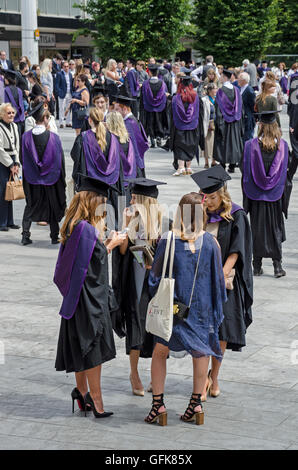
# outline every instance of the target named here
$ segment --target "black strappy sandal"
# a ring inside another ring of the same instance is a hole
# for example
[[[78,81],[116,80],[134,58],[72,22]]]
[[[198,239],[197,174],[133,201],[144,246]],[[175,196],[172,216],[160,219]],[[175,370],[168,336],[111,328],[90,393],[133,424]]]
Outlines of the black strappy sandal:
[[[181,420],[185,422],[190,422],[195,421],[197,426],[198,425],[203,425],[204,423],[204,414],[201,399],[201,394],[197,394],[193,393],[190,400],[188,407],[185,412],[183,416],[180,417]],[[201,406],[201,411],[198,412],[194,411],[197,406]]]
[[[148,416],[146,417],[144,421],[150,424],[155,423],[158,419],[159,425],[164,426],[168,425],[167,424],[167,411],[166,411],[159,413],[158,409],[162,406],[166,406],[164,404],[163,398],[163,394],[158,394],[160,395],[153,395],[152,407],[150,412]],[[161,398],[156,398],[156,397],[160,397]]]

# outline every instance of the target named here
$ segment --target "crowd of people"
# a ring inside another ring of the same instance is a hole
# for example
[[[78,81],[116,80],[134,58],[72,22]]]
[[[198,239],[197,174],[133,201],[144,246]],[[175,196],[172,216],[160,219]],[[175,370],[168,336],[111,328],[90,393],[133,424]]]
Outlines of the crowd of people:
[[[92,411],[96,418],[110,417],[113,413],[104,410],[101,388],[101,366],[116,356],[113,332],[125,340],[130,363],[130,381],[134,396],[144,396],[144,386],[138,370],[139,358],[152,356],[150,390],[153,395],[152,409],[145,419],[147,423],[167,424],[167,412],[164,401],[167,357],[171,354],[180,357],[190,353],[193,361],[193,389],[189,403],[181,420],[204,424],[203,401],[220,395],[218,376],[226,348],[239,352],[246,344],[246,331],[252,322],[253,276],[263,275],[262,258],[272,258],[275,278],[286,276],[282,263],[282,244],[285,240],[285,225],[293,182],[298,162],[298,63],[287,74],[284,63],[271,71],[264,62],[259,66],[244,59],[241,69],[231,69],[215,64],[212,56],[208,56],[204,64],[163,61],[151,57],[147,63],[129,58],[126,63],[110,59],[104,69],[100,63],[79,59],[67,61],[58,54],[52,59],[45,58],[40,65],[31,65],[28,57],[22,57],[17,71],[1,51],[0,60],[0,232],[21,228],[14,223],[12,202],[5,199],[7,181],[18,177],[22,165],[22,180],[26,201],[22,223],[22,245],[32,245],[30,228],[33,221],[49,225],[52,245],[61,243],[54,280],[63,297],[60,329],[55,367],[57,371],[75,372],[76,386],[70,395],[83,411]],[[158,202],[158,186],[166,183],[146,178],[146,151],[157,146],[167,152],[173,152],[174,177],[190,175],[199,190],[182,196],[172,221]],[[72,149],[74,194],[67,208],[64,152],[58,129],[64,126],[73,128],[76,134]],[[150,322],[159,306],[152,308],[152,299],[167,295],[164,286],[165,276],[176,282],[166,311],[173,312],[166,335],[167,322],[153,331]],[[238,166],[242,174],[243,208],[233,202],[227,188],[227,183]],[[291,153],[282,135],[279,113],[284,103],[288,104]],[[204,157],[204,170],[194,173],[191,161]]]

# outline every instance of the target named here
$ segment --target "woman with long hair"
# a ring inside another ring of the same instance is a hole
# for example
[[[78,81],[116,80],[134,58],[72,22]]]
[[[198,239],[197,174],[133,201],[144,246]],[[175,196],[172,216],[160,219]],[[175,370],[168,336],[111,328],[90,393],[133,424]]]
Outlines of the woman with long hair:
[[[274,95],[276,91],[276,82],[274,81],[265,79],[261,85],[261,92],[256,98],[255,109],[257,113],[261,113],[265,111],[274,111],[278,110],[278,103],[276,98]],[[281,127],[280,120],[278,114],[276,118],[279,127]]]
[[[276,118],[278,112],[261,112],[258,137],[247,142],[245,146],[242,167],[242,180],[244,208],[250,215],[250,219],[253,239],[253,259],[254,275],[259,276],[263,274],[262,263],[262,258],[271,258],[274,266],[274,276],[278,278],[287,275],[282,268],[282,244],[286,239],[284,219],[287,215],[291,185],[291,177],[288,173],[289,160],[287,143],[281,137],[281,131]]]
[[[90,110],[88,121],[91,129],[81,133],[77,138],[71,151],[71,156],[74,162],[72,177],[77,184],[78,180],[78,173],[90,176],[116,186],[118,193],[112,191],[109,192],[109,209],[113,208],[111,214],[116,229],[118,222],[118,194],[124,194],[123,179],[123,173],[120,156],[119,145],[117,138],[106,127],[104,123],[104,114],[100,109],[92,107]]]
[[[29,95],[31,101],[32,101],[38,96],[42,95],[43,91],[41,81],[40,83],[40,78],[33,72],[29,72],[27,77],[31,85],[31,91]]]
[[[252,259],[252,245],[251,232],[247,215],[243,209],[232,201],[226,187],[226,180],[232,179],[219,164],[207,170],[202,171],[192,176],[204,197],[204,209],[206,213],[206,231],[216,237],[221,249],[224,276],[226,284],[228,301],[223,306],[224,319],[219,328],[219,337],[222,356],[227,348],[235,351],[240,351],[246,344],[245,334],[252,321],[251,307],[253,300],[253,288],[251,263]],[[213,356],[212,362],[202,400],[205,401],[208,393],[213,397],[217,397],[220,393],[218,377],[222,361]]]
[[[107,92],[109,97],[110,105],[112,105],[113,101],[113,97],[117,95],[118,90],[118,86],[121,85],[120,77],[117,71],[117,62],[113,59],[109,59],[107,63],[107,65],[104,71],[105,81]]]
[[[106,96],[102,93],[97,93],[92,99],[92,103],[94,107],[98,109],[104,113],[104,119],[105,121],[108,113],[108,96]],[[92,128],[91,127],[88,120],[88,116],[86,118],[81,129],[81,133]]]
[[[212,236],[203,230],[204,216],[201,196],[197,193],[190,193],[183,196],[179,204],[173,226],[175,241],[173,272],[172,276],[175,280],[174,299],[174,305],[180,302],[189,308],[188,316],[184,319],[177,317],[174,313],[174,320],[172,332],[169,342],[158,336],[154,336],[155,345],[151,365],[151,375],[153,394],[152,408],[145,420],[148,424],[158,420],[161,425],[167,425],[167,413],[163,399],[166,375],[166,362],[170,351],[173,356],[182,357],[188,354],[192,355],[193,369],[193,390],[188,407],[181,417],[182,421],[189,422],[195,420],[197,424],[204,424],[204,418],[201,397],[204,392],[210,355],[220,361],[222,357],[218,335],[218,329],[223,319],[223,303],[226,299],[225,287],[219,246]],[[158,245],[149,279],[150,294],[154,296],[160,283],[168,234],[162,236]]]
[[[121,266],[122,292],[121,308],[125,316],[126,336],[126,352],[130,360],[130,380],[133,394],[137,396],[144,396],[144,388],[138,370],[139,357],[147,358],[152,356],[152,336],[147,334],[145,330],[145,324],[149,295],[148,279],[150,270],[150,264],[143,252],[139,251],[139,263],[129,248],[136,246],[146,246],[153,256],[163,232],[163,214],[158,201],[158,191],[157,186],[164,183],[144,178],[137,178],[132,180],[130,208],[126,209],[124,214],[123,229],[127,228],[128,238],[120,248],[120,253],[123,257]]]
[[[54,114],[55,108],[54,87],[52,71],[52,60],[48,58],[45,58],[41,65],[40,72],[40,80],[47,97],[47,100],[49,105],[49,109],[51,114]]]
[[[204,139],[203,118],[204,114],[202,101],[194,89],[191,83],[191,77],[187,76],[182,76],[179,81],[177,93],[172,100],[172,114],[171,125],[170,148],[174,154],[174,166],[179,166],[173,176],[187,175],[191,175],[193,172],[191,168],[191,163],[198,151],[198,145],[204,150]]]
[[[63,296],[63,302],[60,310],[61,322],[55,367],[57,371],[75,372],[76,386],[71,393],[74,413],[74,403],[76,399],[80,410],[92,410],[96,418],[110,417],[113,413],[104,411],[101,389],[101,374],[102,364],[114,358],[116,354],[109,308],[108,253],[124,241],[126,235],[114,233],[110,238],[105,241],[105,206],[109,185],[93,178],[81,176],[78,192],[73,198],[67,211],[64,223],[61,229],[61,245],[55,272],[54,281]]]

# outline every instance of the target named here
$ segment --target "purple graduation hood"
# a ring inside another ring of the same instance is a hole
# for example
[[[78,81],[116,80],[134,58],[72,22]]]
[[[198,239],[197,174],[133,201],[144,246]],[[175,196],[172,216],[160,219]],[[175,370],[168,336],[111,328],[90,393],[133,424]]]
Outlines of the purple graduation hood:
[[[122,161],[123,173],[125,179],[136,178],[137,172],[136,162],[134,148],[133,144],[131,139],[130,138],[128,145],[128,149],[127,156],[125,153],[120,143],[120,156]],[[126,181],[124,181],[124,186],[128,186],[129,183]]]
[[[199,99],[197,95],[194,102],[195,103],[189,103],[187,110],[186,110],[180,94],[177,94],[173,97],[172,102],[173,120],[176,128],[179,130],[193,130],[198,127],[199,119]]]
[[[23,99],[23,95],[22,91],[18,88],[17,87],[18,95],[18,104],[16,103],[10,88],[11,87],[7,86],[4,89],[4,102],[8,103],[8,102],[12,104],[13,108],[16,110],[16,114],[14,120],[15,123],[22,122],[25,120],[24,107]]]
[[[266,175],[260,146],[257,137],[246,142],[244,150],[243,169],[243,190],[247,197],[251,200],[273,202],[279,200],[283,195],[287,174],[288,160],[288,144],[282,139],[280,140],[280,144],[270,168],[268,175]]]
[[[126,77],[128,81],[132,97],[135,98],[138,94],[140,87],[137,78],[137,74],[135,70],[136,69],[133,69],[128,71]]]
[[[61,245],[56,266],[54,277],[54,282],[57,286],[63,297],[63,302],[59,314],[66,319],[71,319],[73,316],[77,307],[81,292],[87,273],[88,268],[98,236],[98,231],[85,220],[77,224],[65,245]]]
[[[62,157],[63,152],[60,139],[55,133],[51,132],[42,160],[40,162],[33,138],[32,129],[23,135],[22,140],[22,153],[24,177],[31,185],[40,185],[49,186],[53,185],[57,182],[61,175]]]
[[[143,169],[145,168],[144,157],[145,153],[149,148],[148,138],[147,137],[144,129],[141,123],[138,123],[134,117],[130,117],[126,119],[125,118],[124,122],[134,147],[136,162],[138,168]]]
[[[166,85],[164,81],[162,81],[162,85],[156,96],[154,97],[150,84],[149,80],[143,81],[142,89],[143,103],[145,111],[150,112],[161,112],[165,109],[167,101],[166,92]]]
[[[220,215],[220,214],[222,211],[222,209],[218,211],[212,213],[207,210],[208,222],[209,223],[213,223],[220,222],[224,220]],[[242,207],[241,207],[234,203],[232,203],[232,205],[231,214],[232,214],[240,210],[243,210]]]
[[[86,163],[87,175],[102,181],[108,184],[114,184],[119,180],[120,170],[119,144],[117,139],[112,133],[111,136],[110,146],[108,158],[106,158],[96,139],[95,133],[91,130],[89,130],[82,133],[83,146]]]
[[[242,115],[242,100],[241,96],[240,91],[237,87],[234,87],[235,94],[235,98],[233,104],[222,89],[219,89],[216,95],[216,101],[219,107],[225,121],[229,123],[235,122],[240,120]]]

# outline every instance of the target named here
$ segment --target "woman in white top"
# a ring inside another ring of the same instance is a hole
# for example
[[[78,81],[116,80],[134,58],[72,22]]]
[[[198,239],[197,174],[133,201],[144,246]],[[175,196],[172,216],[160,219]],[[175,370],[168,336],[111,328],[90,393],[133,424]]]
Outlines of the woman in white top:
[[[205,143],[204,150],[205,165],[204,168],[209,168],[209,159],[213,160],[211,164],[213,166],[217,164],[213,158],[214,135],[215,127],[214,121],[215,119],[215,97],[218,89],[216,83],[209,83],[206,88],[207,88],[207,95],[202,97],[202,101],[204,106],[204,117],[203,121],[204,133],[204,139]]]
[[[53,94],[54,88],[52,72],[52,60],[50,59],[44,59],[43,64],[42,62],[41,68],[40,79],[45,91],[47,98],[50,113],[53,114],[54,112],[54,105],[55,99]]]
[[[117,71],[117,63],[114,59],[110,59],[107,64],[107,66],[104,72],[106,83],[106,87],[109,98],[110,104],[111,105],[113,101],[113,96],[117,95],[118,91],[118,86],[122,84],[121,83],[120,78]]]

